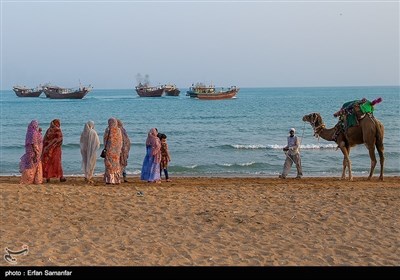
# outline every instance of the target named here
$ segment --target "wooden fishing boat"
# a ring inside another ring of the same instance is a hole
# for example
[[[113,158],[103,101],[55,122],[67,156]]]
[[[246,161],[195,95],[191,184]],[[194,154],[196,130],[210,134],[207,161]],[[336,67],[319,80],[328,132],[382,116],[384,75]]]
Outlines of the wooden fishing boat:
[[[24,86],[15,86],[14,85],[13,90],[18,97],[38,97],[42,94],[43,90],[44,89],[40,86],[36,88],[28,88]]]
[[[232,86],[226,89],[222,88],[218,90],[215,86],[211,85],[207,86],[201,83],[199,83],[189,88],[186,95],[195,98],[207,100],[214,100],[227,99],[234,98],[239,91],[240,90],[236,86]]]
[[[135,87],[137,94],[141,97],[161,97],[164,92],[164,88],[162,87],[157,87],[146,85],[139,84],[139,85]]]
[[[211,85],[208,86],[202,83],[197,83],[194,85],[193,83],[192,85],[187,92],[186,95],[192,97],[192,98],[196,98],[198,94],[202,94],[206,93],[208,94],[215,93],[215,86]]]
[[[199,99],[212,100],[227,99],[234,98],[240,89],[234,86],[232,87],[231,87],[226,90],[222,89],[213,93],[198,93],[196,97]]]
[[[168,96],[179,96],[180,92],[180,90],[175,86],[177,85],[175,85],[168,84],[163,86],[165,95]]]
[[[87,86],[81,86],[78,88],[65,88],[57,86],[46,85],[43,89],[45,94],[47,98],[54,99],[81,99],[85,97],[92,89],[91,85]]]

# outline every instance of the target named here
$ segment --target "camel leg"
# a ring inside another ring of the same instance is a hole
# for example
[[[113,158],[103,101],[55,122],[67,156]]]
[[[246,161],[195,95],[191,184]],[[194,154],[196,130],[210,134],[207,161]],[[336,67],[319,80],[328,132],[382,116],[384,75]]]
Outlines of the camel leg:
[[[377,162],[375,154],[375,147],[373,146],[368,146],[369,154],[371,161],[370,173],[368,177],[368,180],[370,180],[373,175],[375,167]]]
[[[351,163],[350,158],[348,153],[347,155],[347,159],[346,157],[348,169],[349,175],[349,181],[353,181],[352,171],[351,167]]]
[[[348,167],[349,175],[349,180],[352,181],[353,179],[351,169],[351,162],[349,156],[349,151],[345,145],[344,141],[343,143],[342,141],[339,146],[344,156],[343,162],[343,166],[342,175],[341,179],[345,179],[346,166]]]
[[[345,174],[347,163],[347,161],[345,157],[343,159],[342,166],[343,164],[342,173],[341,180],[344,180],[345,178]]]
[[[380,173],[379,180],[383,181],[383,177],[384,163],[385,158],[384,157],[384,148],[383,143],[376,143],[376,147],[379,155],[380,161]]]
[[[376,148],[378,151],[379,157],[379,161],[381,165],[381,172],[379,176],[379,180],[383,181],[383,166],[385,162],[385,155],[383,154],[384,150],[385,150],[383,146],[383,142],[381,140],[377,140],[375,146],[376,144]]]

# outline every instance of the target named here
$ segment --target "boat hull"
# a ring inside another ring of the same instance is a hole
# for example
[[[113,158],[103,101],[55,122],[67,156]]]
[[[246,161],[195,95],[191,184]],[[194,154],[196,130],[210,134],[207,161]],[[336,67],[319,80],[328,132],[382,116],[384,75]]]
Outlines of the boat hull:
[[[180,91],[179,89],[176,89],[172,90],[165,90],[165,95],[168,96],[179,96],[180,92]]]
[[[235,97],[239,90],[237,89],[233,90],[231,90],[223,92],[207,93],[202,93],[192,94],[194,95],[189,97],[193,97],[204,100],[212,100],[229,99]]]
[[[188,96],[192,98],[196,98],[197,97],[197,93],[193,91],[187,91],[186,96]]]
[[[84,90],[78,90],[73,92],[65,93],[60,93],[50,90],[46,90],[44,91],[47,98],[54,99],[81,99],[85,97],[89,92],[90,91],[86,89]]]
[[[42,90],[38,91],[33,91],[25,93],[14,89],[15,94],[19,97],[39,97],[42,93],[43,91]]]
[[[149,91],[149,90],[136,89],[137,94],[141,97],[161,97],[164,92],[164,89],[162,88],[153,90]]]

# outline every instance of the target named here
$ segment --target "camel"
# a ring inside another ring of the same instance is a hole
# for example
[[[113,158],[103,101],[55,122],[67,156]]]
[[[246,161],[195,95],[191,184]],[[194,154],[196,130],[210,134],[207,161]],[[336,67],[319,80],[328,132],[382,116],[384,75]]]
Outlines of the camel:
[[[380,173],[379,180],[383,181],[384,157],[384,148],[383,144],[384,128],[383,124],[370,113],[366,114],[361,118],[360,113],[357,114],[359,125],[357,126],[349,127],[346,132],[340,129],[340,122],[335,127],[328,129],[323,122],[321,115],[318,113],[311,113],[303,117],[303,121],[309,122],[313,128],[314,132],[314,136],[323,138],[328,141],[335,141],[344,155],[343,163],[343,167],[341,179],[345,179],[346,166],[348,168],[349,180],[353,180],[351,169],[351,162],[349,157],[351,148],[359,144],[365,144],[368,150],[371,161],[370,172],[368,178],[369,181],[373,175],[375,167],[377,162],[375,154],[375,148],[376,146],[380,159]]]

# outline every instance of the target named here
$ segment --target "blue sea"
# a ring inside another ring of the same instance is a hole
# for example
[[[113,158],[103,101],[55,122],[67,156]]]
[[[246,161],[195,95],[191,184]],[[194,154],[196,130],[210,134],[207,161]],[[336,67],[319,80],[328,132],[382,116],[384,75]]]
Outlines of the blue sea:
[[[187,89],[182,89],[179,97],[140,98],[133,89],[120,90],[93,89],[83,100],[54,100],[45,98],[44,94],[38,98],[18,98],[12,90],[1,91],[0,175],[19,175],[18,166],[20,158],[24,153],[24,143],[27,126],[32,119],[38,119],[44,134],[52,119],[59,118],[64,136],[62,161],[65,175],[82,175],[79,139],[85,123],[89,120],[93,120],[102,143],[104,133],[109,117],[116,117],[123,121],[132,143],[127,169],[129,175],[139,175],[145,154],[145,142],[149,128],[156,127],[161,132],[166,134],[172,159],[169,168],[170,176],[222,176],[274,177],[281,173],[285,157],[282,148],[286,145],[289,128],[295,127],[297,136],[301,137],[301,151],[304,176],[341,176],[343,154],[336,147],[336,143],[313,137],[313,130],[309,124],[302,121],[303,115],[318,111],[322,116],[327,127],[333,127],[338,120],[332,115],[340,109],[343,103],[364,97],[370,100],[382,97],[383,102],[375,106],[374,114],[385,126],[384,144],[386,161],[384,174],[398,176],[400,172],[400,121],[399,114],[400,88],[396,86],[389,87],[323,87],[301,88],[242,88],[236,98],[227,100],[201,100],[190,98],[185,95]],[[365,145],[359,145],[351,150],[352,167],[355,176],[368,176],[370,161]],[[99,157],[95,171],[96,175],[101,175],[104,171],[103,159]],[[296,172],[294,165],[289,176],[295,176]],[[379,175],[379,162],[374,174]]]

